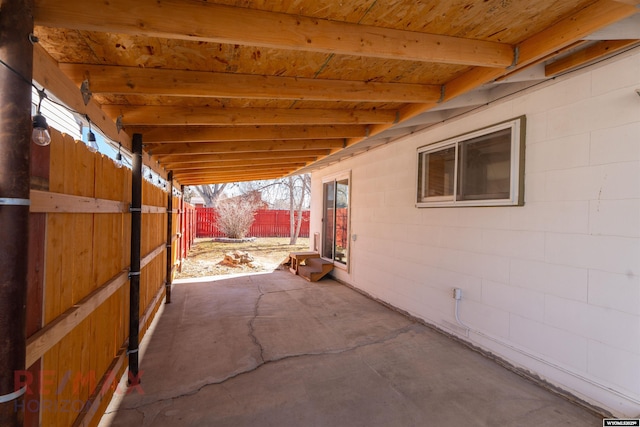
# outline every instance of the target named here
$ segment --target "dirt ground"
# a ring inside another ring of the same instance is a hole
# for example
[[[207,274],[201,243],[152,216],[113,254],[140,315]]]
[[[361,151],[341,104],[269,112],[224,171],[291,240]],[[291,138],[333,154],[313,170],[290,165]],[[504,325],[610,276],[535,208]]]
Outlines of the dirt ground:
[[[285,260],[290,252],[309,250],[309,238],[299,238],[296,245],[289,245],[289,237],[285,238],[258,238],[254,241],[241,243],[228,243],[216,242],[211,238],[197,238],[183,266],[182,271],[176,274],[176,278],[190,278],[230,274],[256,272],[272,271]],[[255,259],[251,266],[245,265],[234,267],[220,264],[226,253],[233,252],[237,250],[247,252]]]

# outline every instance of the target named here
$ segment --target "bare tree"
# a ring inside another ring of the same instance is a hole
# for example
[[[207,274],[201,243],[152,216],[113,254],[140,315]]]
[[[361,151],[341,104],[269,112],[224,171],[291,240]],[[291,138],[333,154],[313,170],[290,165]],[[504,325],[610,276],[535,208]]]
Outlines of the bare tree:
[[[241,194],[247,194],[256,191],[261,192],[263,199],[267,200],[270,206],[273,206],[274,201],[282,197],[284,188],[285,190],[287,186],[283,186],[285,179],[274,179],[272,180],[265,180],[244,182],[238,183],[238,187],[240,190]]]
[[[201,185],[194,187],[197,192],[203,198],[206,207],[216,207],[217,203],[224,191],[228,184],[226,183],[221,184]]]
[[[303,219],[302,214],[306,196],[310,191],[310,175],[306,174],[305,175],[289,176],[287,181],[289,189],[290,222],[290,245],[296,245],[299,235]],[[296,219],[296,212],[297,214],[297,222]]]

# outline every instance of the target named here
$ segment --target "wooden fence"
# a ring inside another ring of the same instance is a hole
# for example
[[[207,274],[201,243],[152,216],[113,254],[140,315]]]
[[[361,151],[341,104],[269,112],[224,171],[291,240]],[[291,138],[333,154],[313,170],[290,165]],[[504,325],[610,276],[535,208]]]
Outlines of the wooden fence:
[[[180,248],[180,265],[187,258],[188,252],[196,237],[196,226],[197,222],[196,215],[196,208],[190,204],[186,203],[181,199],[182,206],[180,210],[182,221],[180,227],[180,237],[181,241]]]
[[[255,220],[249,231],[248,236],[253,237],[290,237],[290,211],[286,210],[258,210],[255,216]],[[216,225],[216,212],[214,208],[197,207],[195,210],[197,218],[196,237],[225,237],[224,233],[219,230]],[[303,211],[303,220],[300,232],[299,237],[309,237],[309,211]]]
[[[26,426],[96,426],[114,393],[124,391],[116,388],[117,382],[126,369],[126,352],[129,327],[129,278],[131,216],[129,209],[131,198],[131,169],[117,169],[112,160],[99,154],[88,151],[85,144],[51,129],[52,143],[47,147],[32,146],[32,162],[27,313],[27,341],[26,370],[15,382],[28,387],[23,409]],[[167,269],[168,258],[176,267],[180,261],[179,253],[185,253],[193,240],[193,226],[174,208],[172,214],[173,227],[170,253],[167,257],[167,219],[168,193],[148,182],[143,180],[140,300],[140,339],[144,335],[164,297],[167,274],[172,268]],[[173,197],[174,207],[180,205],[185,212],[191,209],[178,197]]]

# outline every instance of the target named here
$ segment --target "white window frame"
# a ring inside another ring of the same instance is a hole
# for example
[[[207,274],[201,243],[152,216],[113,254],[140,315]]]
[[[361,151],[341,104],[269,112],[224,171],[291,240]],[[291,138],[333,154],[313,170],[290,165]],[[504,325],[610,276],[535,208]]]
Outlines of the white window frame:
[[[524,155],[526,124],[525,115],[495,125],[432,144],[417,148],[416,208],[428,207],[479,206],[524,206]],[[466,141],[496,132],[505,129],[511,129],[510,185],[510,193],[508,198],[475,200],[457,200],[458,192],[458,156],[460,144]],[[427,168],[422,168],[421,164],[429,153],[435,153],[451,147],[455,148],[453,195],[424,197],[420,194],[421,188],[423,192],[427,182]]]

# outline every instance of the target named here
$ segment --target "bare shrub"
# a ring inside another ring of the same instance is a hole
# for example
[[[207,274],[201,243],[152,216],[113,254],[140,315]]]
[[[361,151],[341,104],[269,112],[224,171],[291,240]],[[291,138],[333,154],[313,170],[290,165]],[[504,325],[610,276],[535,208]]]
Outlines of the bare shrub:
[[[216,224],[219,230],[229,238],[240,239],[245,238],[249,230],[255,219],[255,213],[261,205],[251,198],[237,197],[233,198],[219,201],[216,210]]]

